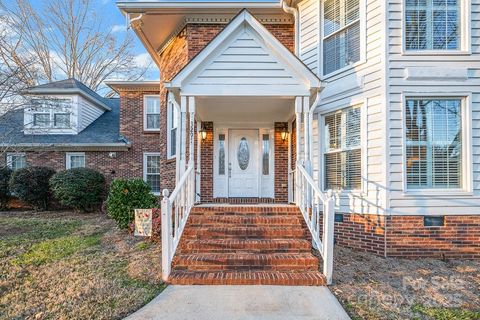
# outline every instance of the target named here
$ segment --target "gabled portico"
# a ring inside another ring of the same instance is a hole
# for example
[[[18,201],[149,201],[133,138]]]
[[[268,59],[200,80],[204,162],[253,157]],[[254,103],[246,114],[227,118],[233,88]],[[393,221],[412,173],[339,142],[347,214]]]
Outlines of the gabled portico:
[[[165,84],[170,93],[170,101],[180,112],[178,118],[180,135],[177,139],[177,177],[181,177],[189,161],[192,165],[195,157],[195,130],[208,130],[209,137],[203,141],[198,138],[196,167],[200,175],[201,188],[196,186],[202,201],[215,199],[242,198],[270,199],[283,202],[287,202],[287,196],[277,198],[277,194],[287,190],[288,172],[291,168],[292,161],[302,161],[309,169],[311,161],[311,110],[321,88],[320,80],[291,52],[284,46],[257,20],[246,10],[242,10],[219,35],[215,38],[169,82]],[[295,118],[296,127],[296,154],[292,155],[289,135],[280,135],[283,131],[291,133],[291,123]]]

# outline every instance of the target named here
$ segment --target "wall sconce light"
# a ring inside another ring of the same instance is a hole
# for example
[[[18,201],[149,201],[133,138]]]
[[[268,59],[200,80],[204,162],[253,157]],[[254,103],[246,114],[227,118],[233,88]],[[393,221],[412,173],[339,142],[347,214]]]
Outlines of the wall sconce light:
[[[207,135],[207,133],[203,125],[203,123],[200,131],[200,135],[203,142],[206,139]]]
[[[281,134],[281,139],[285,142],[287,138],[289,133],[288,132],[288,126],[286,126],[282,129]]]

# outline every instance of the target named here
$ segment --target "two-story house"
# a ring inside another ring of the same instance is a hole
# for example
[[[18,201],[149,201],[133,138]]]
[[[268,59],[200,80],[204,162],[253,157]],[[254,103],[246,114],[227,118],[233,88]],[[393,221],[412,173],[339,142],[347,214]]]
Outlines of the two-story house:
[[[98,157],[103,165],[123,176],[144,176],[156,193],[163,189],[162,217],[165,221],[162,240],[164,278],[174,283],[210,283],[316,284],[331,281],[333,232],[337,244],[385,256],[410,257],[480,258],[480,39],[476,21],[480,14],[480,4],[475,0],[326,0],[191,1],[179,0],[138,1],[119,0],[117,5],[160,69],[160,84],[113,82],[109,85],[120,94],[118,135],[127,149],[109,159],[110,151]],[[318,273],[318,259],[310,253],[312,242],[324,259],[323,275]]]
[[[195,168],[197,201],[203,203],[290,202],[299,206],[308,223],[311,212],[315,212],[314,194],[333,190],[335,201],[335,237],[336,243],[387,256],[410,257],[463,257],[478,258],[480,253],[480,145],[480,86],[477,74],[480,67],[480,45],[476,23],[480,8],[476,0],[360,0],[164,1],[141,2],[124,0],[116,3],[160,69],[161,124],[165,140],[161,147],[161,184],[166,185],[176,178],[177,183],[190,165]],[[179,126],[173,135],[170,129],[173,122]]]

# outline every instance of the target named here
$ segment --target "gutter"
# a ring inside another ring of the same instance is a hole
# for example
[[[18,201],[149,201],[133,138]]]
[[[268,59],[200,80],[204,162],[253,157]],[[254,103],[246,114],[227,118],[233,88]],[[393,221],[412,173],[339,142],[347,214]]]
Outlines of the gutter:
[[[40,149],[44,151],[57,150],[65,150],[94,151],[128,151],[131,146],[130,141],[125,143],[61,143],[57,144],[53,143],[50,144],[46,143],[30,143],[8,144],[0,144],[0,147],[6,147],[25,148],[22,150],[38,150]]]
[[[300,33],[299,26],[299,14],[298,10],[294,7],[288,6],[285,1],[286,0],[281,0],[281,5],[283,10],[287,13],[293,15],[294,19],[294,24],[295,38],[294,43],[295,41],[295,54],[298,58],[299,54],[299,31]]]
[[[178,1],[158,2],[142,1],[138,2],[126,1],[117,1],[117,7],[123,11],[132,10],[157,9],[168,9],[191,8],[201,8],[210,9],[225,8],[230,9],[247,8],[280,8],[278,1],[270,1],[266,2],[250,1],[225,2],[211,1],[203,1],[199,2],[191,1]]]

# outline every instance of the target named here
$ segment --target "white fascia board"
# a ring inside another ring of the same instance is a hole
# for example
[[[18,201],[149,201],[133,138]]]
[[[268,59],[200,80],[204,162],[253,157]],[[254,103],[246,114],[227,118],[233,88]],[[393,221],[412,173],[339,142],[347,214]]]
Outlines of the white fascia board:
[[[199,2],[191,1],[175,1],[161,2],[157,1],[153,2],[147,1],[117,1],[117,6],[123,11],[127,12],[130,10],[134,10],[138,12],[138,10],[161,9],[168,9],[191,8],[193,9],[198,8],[217,9],[228,8],[281,8],[281,4],[279,0],[262,2],[256,1],[227,1],[224,0],[220,1],[197,1]]]

